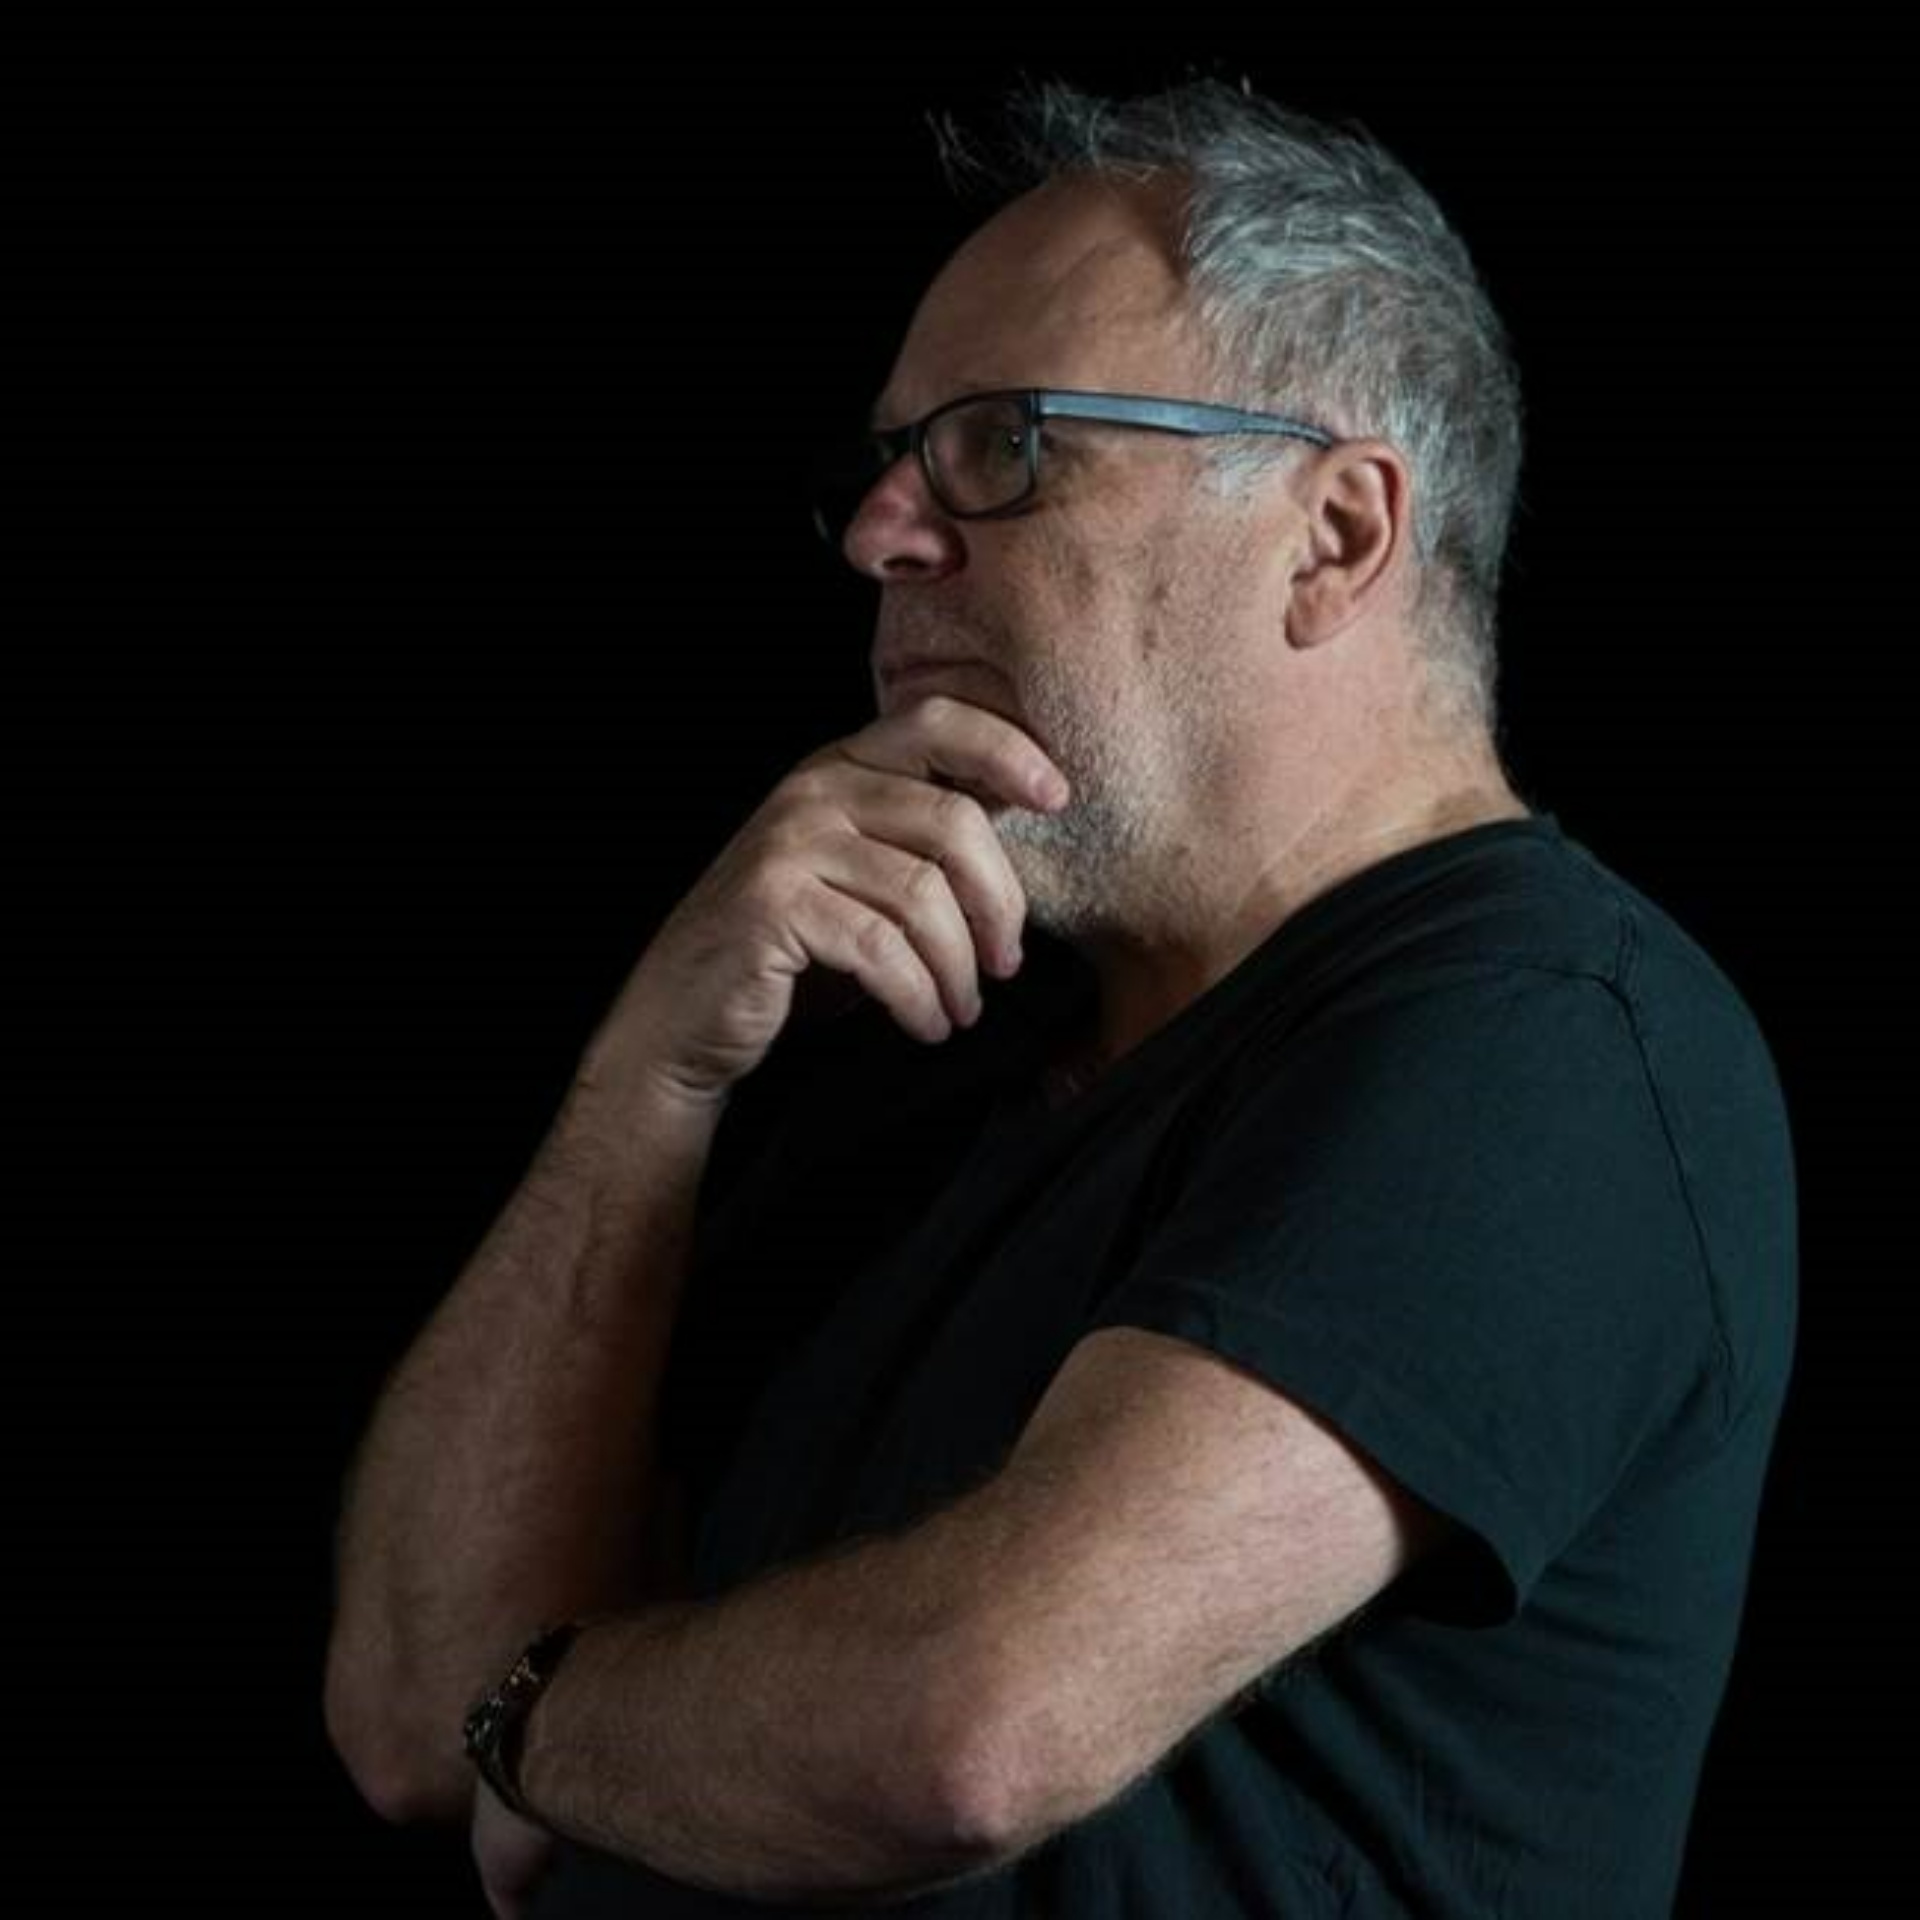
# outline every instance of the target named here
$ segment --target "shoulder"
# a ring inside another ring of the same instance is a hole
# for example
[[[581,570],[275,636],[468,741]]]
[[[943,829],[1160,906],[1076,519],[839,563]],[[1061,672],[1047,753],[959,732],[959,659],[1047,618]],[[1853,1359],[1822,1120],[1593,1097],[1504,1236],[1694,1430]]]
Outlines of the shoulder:
[[[1667,910],[1563,830],[1551,814],[1469,830],[1395,855],[1313,903],[1280,931],[1246,968],[1249,1023],[1273,1032],[1297,1032],[1316,1016],[1485,1019],[1518,994],[1576,1003],[1597,993],[1618,1005],[1621,1035],[1637,1045],[1653,1034],[1691,1029],[1702,1048],[1764,1061],[1766,1048],[1756,1019],[1721,967]]]

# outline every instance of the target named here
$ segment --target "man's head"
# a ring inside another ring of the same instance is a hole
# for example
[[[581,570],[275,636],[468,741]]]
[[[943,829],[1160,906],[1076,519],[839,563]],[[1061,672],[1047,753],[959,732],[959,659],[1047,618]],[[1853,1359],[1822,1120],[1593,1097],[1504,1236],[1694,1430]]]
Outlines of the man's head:
[[[1169,876],[1260,778],[1250,755],[1319,756],[1337,788],[1350,733],[1390,707],[1394,664],[1437,726],[1491,732],[1493,598],[1518,459],[1517,397],[1498,329],[1461,248],[1422,189],[1377,149],[1210,82],[1116,108],[1053,86],[1015,105],[1012,159],[997,174],[1017,195],[957,252],[923,299],[875,412],[876,427],[901,429],[966,394],[1004,388],[1157,396],[1247,409],[1319,430],[1191,436],[1073,415],[1074,401],[942,418],[924,435],[923,462],[894,461],[866,495],[845,534],[847,557],[884,584],[876,653],[883,704],[942,690],[998,708],[1034,731],[1074,782],[1077,804],[1049,822],[1002,823],[1034,842],[1041,914],[1070,929],[1098,924],[1122,877]],[[997,458],[1018,494],[1037,442],[1037,486],[1002,512],[988,511],[996,483],[956,469]],[[1299,814],[1304,775],[1279,810]]]
[[[1055,83],[1013,97],[996,141],[943,125],[940,140],[950,177],[1010,199],[1048,181],[1083,176],[1154,181],[1166,193],[1176,267],[1205,356],[1212,397],[1304,415],[1344,436],[1379,436],[1402,452],[1412,475],[1417,601],[1412,614],[1453,697],[1494,725],[1496,600],[1521,461],[1521,392],[1503,329],[1461,241],[1432,197],[1397,160],[1358,129],[1334,128],[1217,81],[1199,81],[1138,100],[1111,103]],[[1215,472],[1226,484],[1259,471],[1284,447],[1272,441],[1223,439],[1210,445]]]

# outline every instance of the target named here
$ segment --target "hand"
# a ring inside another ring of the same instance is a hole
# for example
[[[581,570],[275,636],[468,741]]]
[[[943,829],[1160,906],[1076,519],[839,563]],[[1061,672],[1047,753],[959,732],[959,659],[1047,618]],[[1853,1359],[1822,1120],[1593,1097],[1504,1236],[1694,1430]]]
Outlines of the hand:
[[[476,1787],[470,1833],[470,1846],[486,1898],[497,1920],[521,1920],[527,1900],[549,1866],[556,1844],[554,1834],[512,1812],[483,1782]]]
[[[1050,812],[1066,804],[1067,781],[1031,737],[1000,715],[956,699],[934,695],[806,758],[773,792],[663,925],[588,1052],[583,1079],[634,1057],[683,1093],[721,1094],[759,1063],[789,1019],[797,978],[816,965],[850,976],[911,1034],[932,1043],[979,1017],[979,970],[1004,978],[1018,970],[1026,900],[990,817],[1007,805]]]

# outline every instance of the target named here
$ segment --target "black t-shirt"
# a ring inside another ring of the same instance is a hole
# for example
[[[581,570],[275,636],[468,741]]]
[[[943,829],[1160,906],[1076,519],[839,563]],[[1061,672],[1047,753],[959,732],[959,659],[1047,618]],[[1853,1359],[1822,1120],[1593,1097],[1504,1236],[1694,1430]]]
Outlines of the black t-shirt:
[[[1043,1097],[1042,1064],[1090,1007],[1090,978],[1064,950],[1044,950],[971,1031],[928,1051],[871,1008],[786,1044],[738,1094],[711,1167],[702,1239],[670,1365],[665,1443],[694,1493],[696,1586],[709,1594],[845,1537],[905,1527],[1001,1466],[1073,1344],[1099,1326],[1148,1327],[1222,1353],[1314,1411],[1457,1528],[1452,1540],[1345,1628],[1275,1671],[1117,1801],[1004,1871],[902,1906],[927,1920],[1020,1916],[1653,1916],[1669,1910],[1702,1754],[1732,1658],[1764,1472],[1790,1365],[1796,1227],[1788,1125],[1767,1049],[1736,991],[1670,919],[1542,817],[1479,827],[1393,856],[1310,903],[1209,991],[1064,1105]],[[819,1913],[720,1898],[569,1848],[540,1916]]]

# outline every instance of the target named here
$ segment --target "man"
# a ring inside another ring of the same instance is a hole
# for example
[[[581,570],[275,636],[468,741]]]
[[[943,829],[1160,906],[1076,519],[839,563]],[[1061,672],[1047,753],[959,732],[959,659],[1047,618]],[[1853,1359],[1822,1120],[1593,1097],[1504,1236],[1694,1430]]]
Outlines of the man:
[[[1209,82],[1116,108],[1052,87],[1027,104],[1036,180],[967,241],[929,290],[822,522],[878,587],[876,721],[800,763],[666,922],[597,1032],[537,1164],[381,1399],[347,1502],[327,1704],[335,1741],[368,1798],[391,1818],[470,1815],[481,1872],[499,1914],[728,1914],[914,1901],[921,1914],[1651,1915],[1671,1903],[1698,1766],[1724,1684],[1792,1334],[1792,1174],[1773,1069],[1735,993],[1663,914],[1516,798],[1493,746],[1492,603],[1518,459],[1517,396],[1497,327],[1459,243],[1422,190],[1379,150]]]

